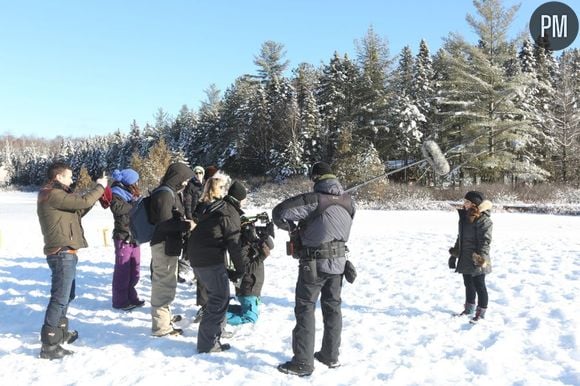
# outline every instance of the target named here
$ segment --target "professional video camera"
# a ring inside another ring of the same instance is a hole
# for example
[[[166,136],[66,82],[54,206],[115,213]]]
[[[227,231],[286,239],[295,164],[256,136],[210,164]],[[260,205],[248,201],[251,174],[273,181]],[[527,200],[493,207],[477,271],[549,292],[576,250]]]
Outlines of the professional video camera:
[[[262,240],[266,240],[270,236],[275,239],[274,225],[272,221],[271,221],[267,212],[263,212],[253,216],[241,216],[242,237],[249,242],[256,242]],[[258,222],[265,225],[256,225],[257,221]]]

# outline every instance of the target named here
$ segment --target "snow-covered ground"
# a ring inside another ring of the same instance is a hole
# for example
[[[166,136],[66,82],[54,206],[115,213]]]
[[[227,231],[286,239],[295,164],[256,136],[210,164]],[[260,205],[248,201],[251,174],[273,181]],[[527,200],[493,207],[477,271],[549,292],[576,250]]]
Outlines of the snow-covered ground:
[[[297,271],[295,260],[285,255],[286,234],[278,230],[272,255],[266,261],[266,281],[263,291],[262,313],[257,324],[240,326],[230,341],[234,349],[220,354],[197,354],[195,347],[197,325],[190,323],[196,311],[194,289],[180,284],[173,310],[185,316],[183,337],[160,338],[150,336],[149,306],[126,313],[112,309],[110,296],[113,265],[113,247],[104,245],[103,229],[112,229],[112,215],[98,206],[82,220],[90,247],[80,251],[77,275],[77,297],[68,310],[72,328],[79,329],[80,339],[71,345],[76,355],[53,361],[39,359],[39,333],[49,295],[50,271],[42,254],[42,238],[36,215],[35,193],[0,192],[0,385],[172,385],[362,385],[377,384],[400,385],[580,385],[580,217],[504,213],[492,214],[494,229],[492,248],[493,273],[487,277],[490,303],[486,321],[474,326],[450,315],[462,307],[464,293],[461,277],[447,269],[448,250],[456,237],[457,219],[455,211],[358,211],[349,244],[358,273],[357,282],[343,287],[343,329],[340,368],[331,370],[318,363],[312,377],[302,379],[278,373],[276,365],[291,358],[291,331],[294,324],[293,297]],[[142,246],[143,257],[139,293],[147,302],[150,298],[149,247]],[[321,313],[317,310],[317,349],[321,338]],[[272,208],[249,208],[249,214]]]

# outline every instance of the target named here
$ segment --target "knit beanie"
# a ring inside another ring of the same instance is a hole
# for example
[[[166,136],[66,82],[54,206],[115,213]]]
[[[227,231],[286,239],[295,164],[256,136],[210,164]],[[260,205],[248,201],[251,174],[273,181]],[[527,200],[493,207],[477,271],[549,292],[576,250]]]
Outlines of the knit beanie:
[[[197,173],[199,172],[205,174],[205,171],[203,167],[198,165],[193,168],[194,173],[198,174]]]
[[[246,198],[247,194],[246,188],[239,182],[238,181],[234,181],[230,187],[228,191],[228,195],[234,198],[239,201],[241,201]]]
[[[484,195],[482,192],[476,191],[470,191],[466,193],[465,198],[474,204],[478,206],[482,203],[484,199]]]
[[[316,177],[319,177],[326,174],[332,174],[332,171],[330,166],[328,163],[320,161],[321,162],[316,162],[312,167],[311,174],[310,172],[310,177],[313,181]]]
[[[135,170],[128,168],[129,169],[119,170],[114,170],[112,174],[112,178],[117,181],[118,181],[127,186],[135,184],[139,179],[139,175]]]
[[[218,168],[212,165],[205,168],[205,176],[203,176],[207,179],[211,178],[212,176],[218,172]]]

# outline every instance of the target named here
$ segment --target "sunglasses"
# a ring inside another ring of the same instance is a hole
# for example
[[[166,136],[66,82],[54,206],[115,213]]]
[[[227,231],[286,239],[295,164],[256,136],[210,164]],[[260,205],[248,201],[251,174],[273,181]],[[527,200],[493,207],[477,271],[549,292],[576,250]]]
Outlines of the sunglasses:
[[[196,172],[194,174],[198,175],[202,175],[205,173],[203,172]]]

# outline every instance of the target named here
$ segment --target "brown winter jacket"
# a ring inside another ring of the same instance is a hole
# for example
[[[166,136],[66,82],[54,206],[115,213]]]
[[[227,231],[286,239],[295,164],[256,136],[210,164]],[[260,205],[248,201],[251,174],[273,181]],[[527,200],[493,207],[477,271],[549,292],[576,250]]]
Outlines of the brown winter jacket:
[[[67,247],[73,249],[80,249],[88,246],[81,223],[81,217],[85,215],[102,195],[104,191],[103,187],[99,185],[82,195],[73,193],[65,186],[55,181],[48,184],[41,189],[38,196],[37,205],[37,213],[44,238],[44,253],[47,255],[57,252],[60,248]]]

